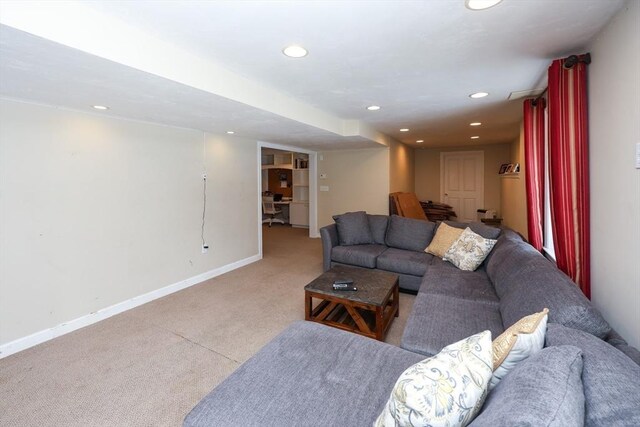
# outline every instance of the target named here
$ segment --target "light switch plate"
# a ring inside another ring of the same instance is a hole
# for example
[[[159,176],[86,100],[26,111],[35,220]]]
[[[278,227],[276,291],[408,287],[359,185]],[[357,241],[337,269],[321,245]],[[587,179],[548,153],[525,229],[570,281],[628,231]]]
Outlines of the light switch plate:
[[[320,186],[320,191],[323,192],[328,192],[329,190],[329,186]]]

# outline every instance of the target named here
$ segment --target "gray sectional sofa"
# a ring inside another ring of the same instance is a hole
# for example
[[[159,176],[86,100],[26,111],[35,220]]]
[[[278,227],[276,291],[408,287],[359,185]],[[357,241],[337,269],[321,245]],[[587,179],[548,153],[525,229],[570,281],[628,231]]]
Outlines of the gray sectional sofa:
[[[488,238],[492,232],[498,241],[483,264],[474,272],[462,271],[450,264],[416,249],[427,242],[419,240],[434,235],[437,224],[397,217],[368,216],[376,240],[358,245],[340,245],[341,237],[335,224],[322,229],[325,269],[337,263],[397,272],[403,288],[418,291],[402,340],[401,348],[310,322],[296,322],[268,344],[202,400],[186,417],[184,426],[267,425],[326,426],[371,426],[382,410],[397,378],[406,368],[452,343],[484,330],[490,330],[495,337],[520,318],[546,308],[550,309],[545,349],[518,365],[489,394],[481,412],[471,426],[566,425],[612,426],[640,425],[640,352],[626,343],[564,274],[513,231],[496,229],[473,223],[470,228]],[[449,224],[462,227],[469,224]]]
[[[398,216],[372,215],[356,212],[334,217],[338,223],[324,227],[320,230],[323,246],[323,267],[325,272],[334,265],[345,265],[382,270],[398,274],[400,289],[411,292],[416,292],[420,289],[422,278],[433,261],[434,256],[423,251],[435,235],[436,224],[432,222],[407,218]],[[500,233],[500,229],[479,223],[466,224],[458,222],[446,221],[449,225],[461,228],[469,226],[475,232],[488,239],[496,239]],[[339,223],[346,216],[363,214],[367,220],[372,238],[372,242],[366,243],[366,239],[353,237],[360,233],[353,221]],[[355,241],[361,242],[357,244],[349,244]],[[342,235],[337,232],[340,226]],[[347,233],[347,238],[341,236]]]

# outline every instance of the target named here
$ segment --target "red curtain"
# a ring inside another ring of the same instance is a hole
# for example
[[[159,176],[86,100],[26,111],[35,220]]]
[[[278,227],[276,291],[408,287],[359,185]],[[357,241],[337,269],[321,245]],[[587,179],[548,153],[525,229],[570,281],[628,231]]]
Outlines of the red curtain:
[[[529,241],[537,250],[541,251],[543,246],[543,213],[545,176],[544,171],[545,120],[544,115],[545,103],[544,99],[533,100],[529,99],[524,102],[524,138],[525,160],[528,234]]]
[[[586,296],[590,299],[590,250],[588,145],[587,122],[587,96],[586,63],[579,62],[569,69],[564,67],[565,59],[553,61],[549,69],[548,78],[549,140],[549,168],[551,212],[557,266],[575,281]]]

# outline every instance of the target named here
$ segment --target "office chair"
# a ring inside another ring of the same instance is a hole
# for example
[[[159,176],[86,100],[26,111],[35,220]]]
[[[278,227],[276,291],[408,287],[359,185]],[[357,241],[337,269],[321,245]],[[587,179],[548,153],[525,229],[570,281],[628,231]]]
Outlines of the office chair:
[[[284,220],[281,218],[276,218],[276,215],[282,215],[282,210],[276,209],[274,202],[274,196],[263,196],[262,198],[263,214],[267,217],[263,219],[262,223],[268,223],[270,228],[273,222],[284,224]]]

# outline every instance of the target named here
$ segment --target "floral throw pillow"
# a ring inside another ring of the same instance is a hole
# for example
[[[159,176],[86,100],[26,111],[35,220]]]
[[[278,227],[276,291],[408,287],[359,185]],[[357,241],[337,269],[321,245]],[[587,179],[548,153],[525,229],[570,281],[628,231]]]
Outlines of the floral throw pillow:
[[[490,331],[485,331],[445,347],[439,354],[411,366],[401,374],[383,411],[375,422],[374,427],[407,426],[435,426],[439,425],[458,426],[467,426],[479,412],[486,397],[488,385],[492,375],[492,347]]]
[[[460,269],[467,271],[474,271],[480,266],[495,245],[498,240],[486,239],[474,232],[470,228],[466,228],[461,234],[459,238],[454,242],[444,255],[443,260],[450,262]]]

